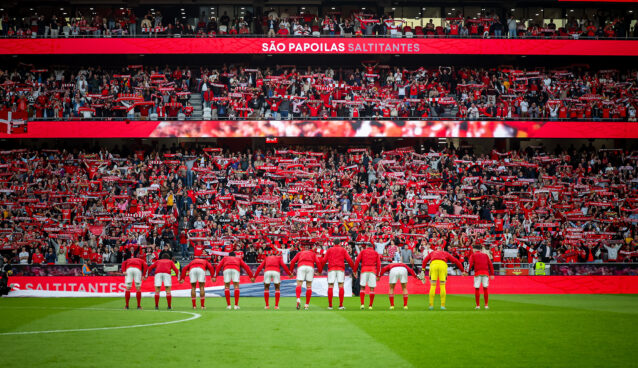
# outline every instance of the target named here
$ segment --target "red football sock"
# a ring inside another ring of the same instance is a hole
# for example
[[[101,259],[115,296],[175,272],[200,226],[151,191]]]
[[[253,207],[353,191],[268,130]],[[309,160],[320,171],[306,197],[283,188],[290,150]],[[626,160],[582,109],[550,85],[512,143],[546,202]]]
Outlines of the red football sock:
[[[484,299],[485,306],[489,305],[488,304],[488,289],[487,287],[483,287]]]
[[[166,298],[167,300],[168,308],[171,308],[172,306],[171,301],[172,303],[172,295],[169,293],[167,293]]]
[[[477,308],[479,305],[480,307],[480,290],[479,288],[475,288],[475,298]]]
[[[333,305],[333,287],[328,287],[328,292],[327,296],[328,296],[329,307],[332,307]]]
[[[141,302],[142,296],[141,291],[137,290],[139,291],[136,291],[136,295],[137,305],[138,308],[141,307]]]
[[[205,307],[205,297],[200,297],[200,305],[202,308]]]
[[[407,306],[408,304],[408,295],[406,294],[403,295],[403,300],[404,306]]]
[[[240,290],[239,289],[235,289],[234,292],[234,298],[235,306],[239,305],[238,304],[240,294]]]
[[[360,291],[360,297],[361,305],[364,305],[365,303],[365,293],[364,291]]]
[[[192,304],[193,308],[196,308],[196,298],[195,297],[191,298],[192,300]]]
[[[154,297],[155,303],[155,307],[158,307],[160,297],[159,293],[155,293]]]
[[[264,293],[265,306],[268,307],[269,305],[269,291],[267,290],[265,290]]]
[[[307,288],[306,293],[306,300],[305,304],[311,304],[309,303],[311,298],[312,290],[311,288]]]
[[[295,290],[296,295],[296,299],[297,298],[299,299],[301,295],[302,288],[301,286],[297,286]]]
[[[392,306],[394,306],[394,294],[389,294],[389,299],[391,307]]]
[[[125,295],[125,299],[127,309],[129,307],[130,295],[131,295],[130,290],[126,290]]]
[[[375,295],[374,291],[371,291],[369,294],[369,298],[370,302],[369,306],[372,306],[373,304],[374,299]]]
[[[339,290],[339,297],[340,307],[343,307],[343,304],[345,292],[344,287],[340,287]]]
[[[278,307],[280,296],[280,291],[276,290],[278,291],[275,291],[275,304],[276,302],[275,306]]]
[[[225,289],[225,298],[228,306],[232,305],[231,304],[230,297],[230,291],[229,289]]]

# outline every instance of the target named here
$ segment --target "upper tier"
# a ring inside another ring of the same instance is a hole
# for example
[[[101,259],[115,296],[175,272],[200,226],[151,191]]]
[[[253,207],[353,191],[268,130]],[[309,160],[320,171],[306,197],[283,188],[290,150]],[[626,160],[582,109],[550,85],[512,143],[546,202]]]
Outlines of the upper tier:
[[[401,55],[417,54],[501,55],[563,55],[586,56],[638,56],[638,40],[548,39],[492,39],[436,38],[332,38],[316,37],[272,38],[224,37],[222,38],[67,38],[45,39],[41,38],[23,39],[0,38],[0,55],[135,54],[336,54],[384,54]]]

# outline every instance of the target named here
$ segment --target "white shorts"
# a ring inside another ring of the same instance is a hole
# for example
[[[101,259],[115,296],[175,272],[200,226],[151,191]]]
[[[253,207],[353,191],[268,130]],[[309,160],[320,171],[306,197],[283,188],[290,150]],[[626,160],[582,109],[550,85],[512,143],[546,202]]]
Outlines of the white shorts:
[[[367,286],[371,288],[377,287],[376,286],[376,275],[372,272],[362,272],[360,276],[360,286],[364,287]]]
[[[329,285],[331,285],[335,283],[344,283],[345,277],[345,272],[340,270],[332,270],[334,271],[329,271],[328,274],[327,281]]]
[[[483,287],[487,288],[489,284],[489,277],[485,275],[476,275],[478,276],[474,276],[474,288],[479,288],[481,285],[482,283]]]
[[[200,283],[204,283],[206,274],[204,269],[197,267],[193,268],[191,268],[189,272],[189,279],[191,284],[199,282]]]
[[[269,284],[273,283],[276,284],[280,284],[280,273],[276,271],[265,271],[264,274],[264,284]]]
[[[142,273],[140,269],[132,267],[131,267],[126,270],[125,275],[125,283],[127,287],[130,287],[134,281],[137,286],[141,286]]]
[[[396,267],[392,269],[391,268],[389,275],[389,284],[395,284],[399,282],[403,284],[407,283],[408,279],[408,272],[406,268],[402,267]]]
[[[234,283],[238,283],[240,279],[240,273],[238,270],[232,269],[228,269],[223,271],[223,275],[224,283],[228,283],[232,282]]]
[[[314,277],[314,268],[310,266],[299,266],[297,270],[297,281],[305,281],[312,282]]]
[[[155,287],[161,287],[163,283],[164,287],[171,287],[172,285],[172,279],[170,274],[166,273],[157,273],[156,275],[155,273],[154,283]]]

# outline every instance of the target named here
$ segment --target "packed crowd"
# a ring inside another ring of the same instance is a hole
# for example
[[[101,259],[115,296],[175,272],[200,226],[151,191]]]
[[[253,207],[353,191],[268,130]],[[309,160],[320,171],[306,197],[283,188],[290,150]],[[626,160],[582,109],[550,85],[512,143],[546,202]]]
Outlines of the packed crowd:
[[[416,18],[417,22],[394,17],[394,12],[388,12],[380,16],[365,11],[343,14],[338,11],[327,11],[325,15],[312,14],[301,10],[296,14],[291,14],[287,9],[281,12],[270,10],[256,16],[246,9],[239,17],[231,17],[225,12],[219,15],[203,13],[198,17],[174,16],[164,17],[159,10],[148,10],[144,15],[129,8],[116,8],[109,12],[77,11],[70,17],[62,8],[58,14],[44,15],[34,11],[31,16],[13,17],[6,13],[0,17],[0,35],[19,38],[42,37],[105,37],[140,36],[210,37],[230,35],[303,36],[347,36],[426,37],[462,37],[557,38],[615,38],[638,37],[638,27],[630,27],[633,16],[631,10],[623,16],[611,16],[602,10],[581,19],[571,16],[566,17],[565,27],[556,26],[553,19],[544,22],[531,19],[517,19],[512,15],[502,19],[496,14],[484,11],[476,16],[464,16],[461,11],[440,20],[441,25],[436,25],[431,18],[426,22]]]
[[[0,98],[2,109],[12,111],[14,117],[58,119],[76,117],[122,118],[136,114],[147,117],[151,114],[156,114],[160,117],[176,117],[181,113],[185,118],[192,114],[193,108],[189,101],[192,76],[189,68],[172,67],[161,67],[145,68],[141,65],[129,65],[121,69],[105,70],[100,67],[81,68],[76,70],[67,70],[63,68],[36,68],[32,65],[22,64],[13,71],[0,71]]]
[[[320,256],[335,242],[347,244],[348,252],[357,253],[362,244],[373,244],[385,263],[399,259],[416,263],[436,247],[444,248],[462,260],[467,260],[474,244],[481,244],[496,262],[629,262],[638,260],[636,229],[638,218],[636,164],[637,154],[616,149],[572,148],[549,154],[538,147],[506,152],[492,151],[490,155],[476,155],[465,145],[458,150],[451,148],[438,152],[417,152],[411,147],[372,152],[369,148],[299,150],[287,149],[235,153],[216,148],[176,148],[160,152],[136,151],[121,155],[103,148],[96,152],[16,149],[0,152],[0,247],[7,263],[37,264],[98,263],[118,263],[134,254],[144,256],[151,262],[165,252],[174,257],[218,257],[233,250],[250,264],[278,252],[288,261],[301,247],[312,247]]]
[[[22,65],[12,70],[0,71],[0,111],[13,113],[14,118],[40,119],[85,118],[188,119],[196,109],[202,111],[201,119],[248,119],[259,120],[368,118],[373,119],[482,119],[607,120],[636,121],[638,74],[637,70],[598,69],[582,64],[553,69],[537,68],[533,70],[510,66],[487,68],[450,67],[444,66],[407,68],[380,64],[375,61],[365,61],[361,65],[340,68],[298,67],[291,65],[278,65],[274,67],[252,67],[237,65],[214,67],[203,66],[193,72],[189,68],[134,65],[112,70],[94,67],[71,70],[59,67],[38,69],[32,65]],[[201,96],[202,105],[192,106],[191,92]]]

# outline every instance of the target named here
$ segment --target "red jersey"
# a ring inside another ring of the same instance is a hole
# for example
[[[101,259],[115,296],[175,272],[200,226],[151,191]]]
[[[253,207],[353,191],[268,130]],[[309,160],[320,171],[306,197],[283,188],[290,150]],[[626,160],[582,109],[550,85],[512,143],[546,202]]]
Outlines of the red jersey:
[[[45,259],[44,258],[43,254],[39,253],[34,253],[32,256],[32,263],[35,264],[39,264],[43,263]]]
[[[147,270],[146,275],[150,274],[152,270],[155,270],[157,275],[159,273],[164,273],[171,274],[171,271],[174,271],[176,275],[179,275],[179,271],[173,261],[169,259],[160,259],[152,264]]]
[[[183,280],[185,279],[186,273],[190,270],[194,268],[200,268],[204,270],[204,271],[208,270],[209,271],[211,275],[215,274],[215,270],[211,263],[207,260],[198,258],[196,258],[187,265],[182,269],[181,277],[179,277]]]
[[[124,272],[130,267],[137,268],[141,270],[144,274],[146,271],[148,266],[146,262],[143,260],[139,258],[129,258],[122,263],[122,272]]]
[[[413,269],[402,263],[393,263],[386,265],[384,268],[379,271],[378,275],[379,277],[381,276],[392,269],[398,267],[402,267],[406,268],[409,274],[415,277],[417,277],[417,276],[413,270]]]
[[[380,273],[381,266],[380,255],[376,251],[371,248],[366,248],[360,252],[355,261],[353,269],[356,273],[359,264],[361,264],[361,273],[366,272],[372,272],[376,274]]]
[[[488,255],[482,252],[475,252],[470,256],[469,261],[469,266],[468,271],[474,269],[474,275],[483,275],[485,276],[490,275],[494,275],[494,270],[493,265]]]
[[[222,260],[216,267],[215,275],[217,275],[221,270],[232,269],[239,271],[243,268],[246,272],[249,277],[252,278],[252,273],[250,269],[246,263],[241,259],[237,257],[233,256],[225,256]]]
[[[280,256],[268,256],[258,267],[253,276],[256,277],[261,272],[262,268],[265,272],[270,271],[280,272],[280,267],[288,275],[290,275],[290,271],[283,261],[283,258]]]
[[[335,270],[345,271],[345,262],[347,261],[349,266],[354,270],[354,265],[352,260],[345,248],[338,245],[330,248],[325,253],[323,266],[328,265],[328,271]]]
[[[464,270],[463,266],[459,260],[448,253],[448,252],[440,250],[436,250],[430,253],[423,261],[422,267],[425,268],[427,264],[431,261],[440,260],[446,262],[452,262],[456,265],[459,270]]]
[[[316,253],[308,250],[304,250],[296,254],[294,258],[290,261],[290,270],[294,269],[295,263],[298,266],[304,266],[317,267],[318,271],[321,272],[323,266],[318,258]]]

